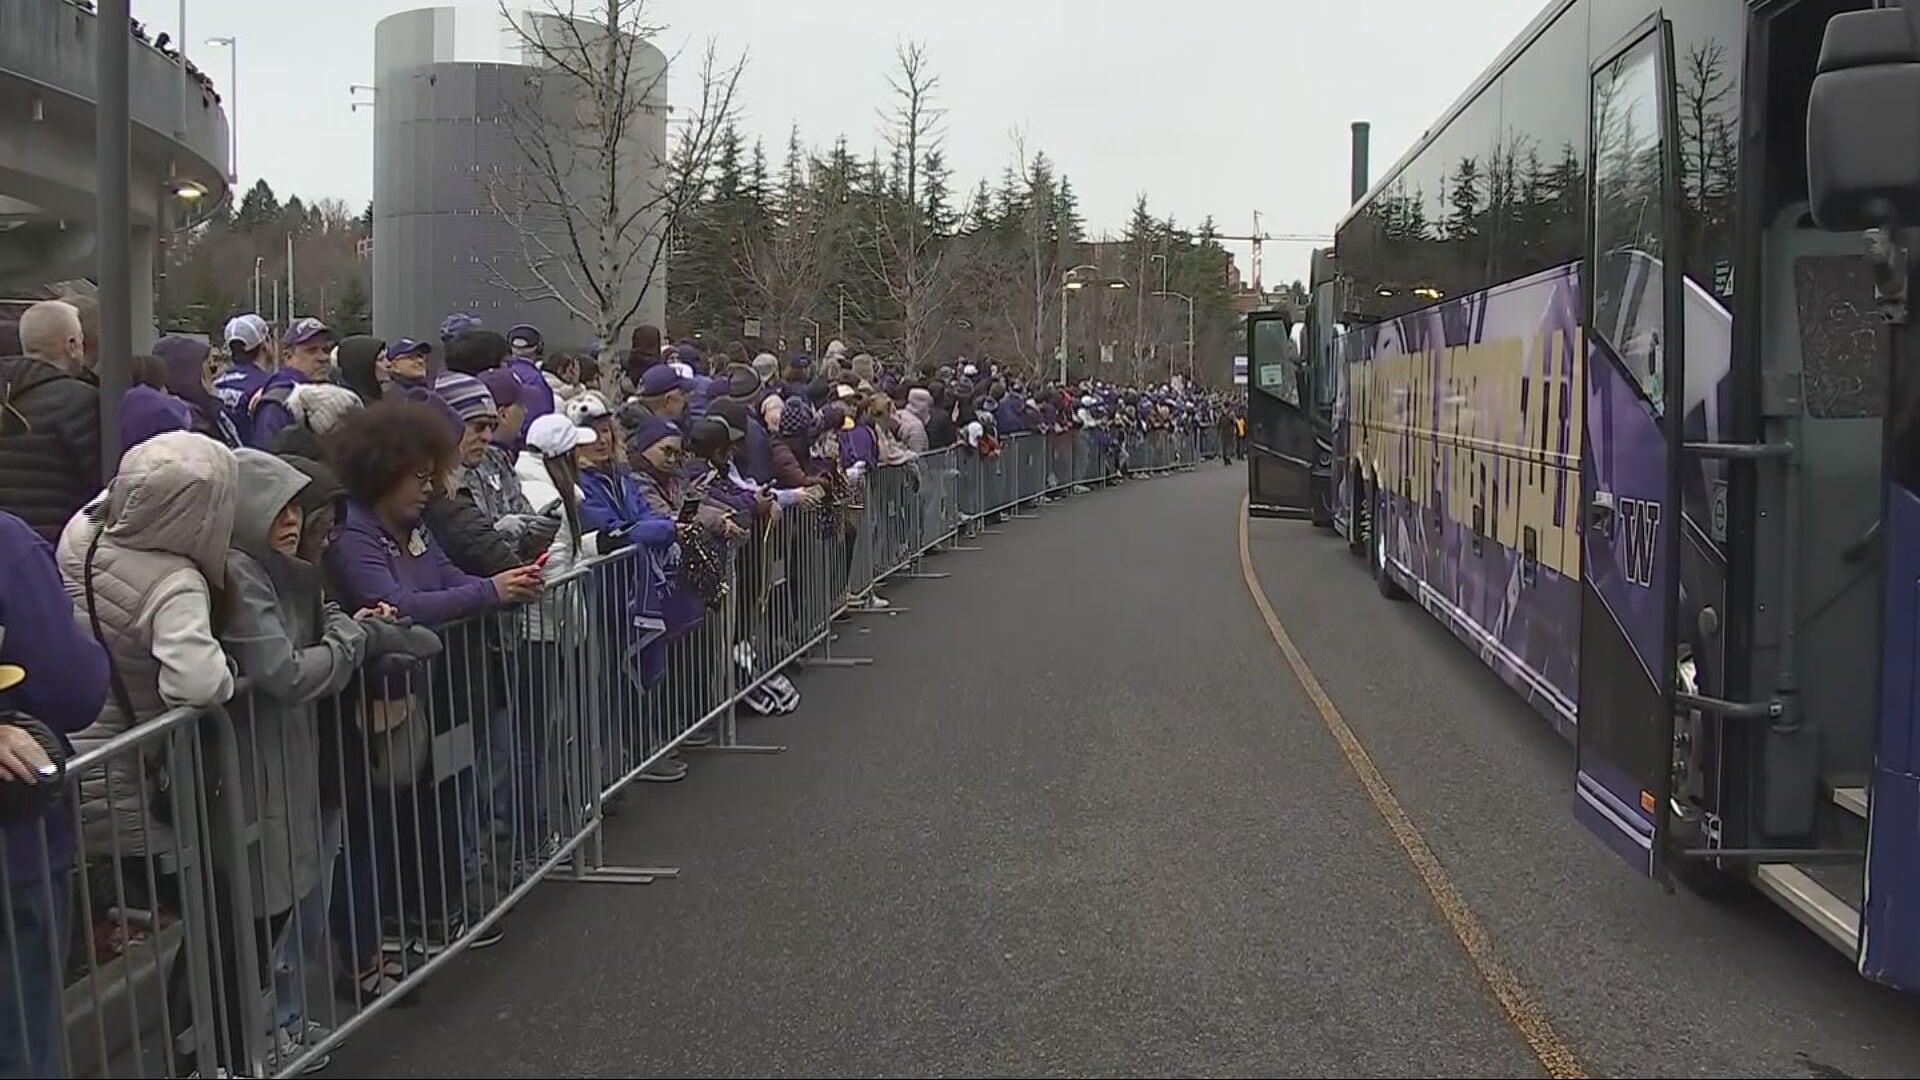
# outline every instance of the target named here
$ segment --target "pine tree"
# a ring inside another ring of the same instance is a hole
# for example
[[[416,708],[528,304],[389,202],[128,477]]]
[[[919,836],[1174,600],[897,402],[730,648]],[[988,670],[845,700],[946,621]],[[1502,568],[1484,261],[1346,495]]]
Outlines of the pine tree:
[[[279,222],[282,210],[280,204],[269,184],[263,179],[256,181],[243,198],[234,220],[235,229],[242,232],[249,232]]]
[[[768,165],[763,141],[756,138],[745,182],[745,195],[755,206],[764,210],[769,196],[769,184]]]
[[[1481,206],[1479,192],[1482,185],[1482,177],[1478,161],[1472,157],[1463,157],[1456,165],[1447,195],[1449,214],[1444,226],[1445,235],[1451,240],[1466,240],[1478,234],[1478,217]]]
[[[366,234],[370,235],[373,229],[374,221],[374,207],[373,202],[369,200],[359,218],[360,227]]]
[[[996,225],[993,198],[987,182],[983,177],[979,182],[973,194],[971,204],[966,216],[965,231],[970,234],[992,232]]]
[[[372,316],[371,299],[360,276],[356,274],[348,279],[338,302],[338,309],[335,315],[336,329],[346,335],[370,333]]]
[[[921,204],[924,209],[925,227],[930,235],[937,237],[950,236],[958,230],[960,223],[959,216],[951,205],[951,171],[945,163],[943,153],[936,147],[924,156],[921,177]]]
[[[1083,234],[1084,223],[1078,212],[1077,201],[1068,178],[1063,172],[1059,182],[1055,203],[1055,227],[1062,242],[1070,244],[1078,241]]]

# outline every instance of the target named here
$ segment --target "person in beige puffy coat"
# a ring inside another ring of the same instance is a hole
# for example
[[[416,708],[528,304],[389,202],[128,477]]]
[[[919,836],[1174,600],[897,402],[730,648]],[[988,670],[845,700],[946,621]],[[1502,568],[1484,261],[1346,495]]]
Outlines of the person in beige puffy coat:
[[[230,449],[200,434],[170,431],[130,449],[111,485],[70,519],[57,546],[57,562],[83,628],[103,642],[111,662],[110,693],[98,720],[73,738],[81,754],[175,708],[203,709],[224,703],[232,696],[235,681],[214,630],[215,593],[223,579],[232,536],[237,482],[237,462]],[[169,785],[172,765],[152,746],[146,754],[118,754],[106,768],[80,777],[83,836],[90,852],[116,851],[123,859],[173,850],[172,828],[163,820],[168,800],[156,794]]]

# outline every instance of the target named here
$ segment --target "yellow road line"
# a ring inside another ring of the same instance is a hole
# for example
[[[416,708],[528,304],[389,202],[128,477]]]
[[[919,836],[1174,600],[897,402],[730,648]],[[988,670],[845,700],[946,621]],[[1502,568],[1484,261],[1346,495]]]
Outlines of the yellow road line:
[[[1511,969],[1500,958],[1492,940],[1448,874],[1302,656],[1275,613],[1260,584],[1251,559],[1248,534],[1248,503],[1242,498],[1238,527],[1239,556],[1246,584],[1276,644],[1391,833],[1399,843],[1439,911],[1466,952],[1474,968],[1550,1077],[1574,1079],[1587,1076],[1581,1064]]]

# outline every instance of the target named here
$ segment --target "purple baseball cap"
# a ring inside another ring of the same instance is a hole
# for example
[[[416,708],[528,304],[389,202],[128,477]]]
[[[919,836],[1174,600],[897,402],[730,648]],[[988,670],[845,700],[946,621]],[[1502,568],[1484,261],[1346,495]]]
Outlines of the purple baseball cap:
[[[644,397],[657,397],[676,390],[691,392],[694,388],[693,382],[681,375],[670,364],[658,364],[648,369],[642,378],[638,393]]]
[[[445,317],[440,328],[440,333],[443,340],[451,338],[462,332],[480,328],[483,321],[477,316],[463,312],[455,312]]]
[[[284,337],[285,344],[292,346],[300,346],[323,336],[331,340],[335,338],[334,332],[318,318],[304,317],[294,321],[289,327]]]
[[[409,338],[402,338],[395,342],[388,352],[390,357],[421,355],[428,355],[434,350],[430,343]]]

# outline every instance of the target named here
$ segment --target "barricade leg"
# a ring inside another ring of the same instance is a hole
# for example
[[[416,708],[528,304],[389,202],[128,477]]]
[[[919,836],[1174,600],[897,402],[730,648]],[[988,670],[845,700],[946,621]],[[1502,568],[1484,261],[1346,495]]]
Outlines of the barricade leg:
[[[810,652],[799,660],[804,667],[847,667],[872,665],[871,657],[834,657],[832,649],[833,638],[832,621],[842,611],[844,569],[848,564],[847,538],[835,523],[824,523],[805,546],[808,556],[808,570],[825,588],[824,592],[816,591],[814,595],[819,606],[818,617],[819,633],[815,642],[819,650],[818,656]],[[803,570],[803,584],[809,580],[809,574]]]

